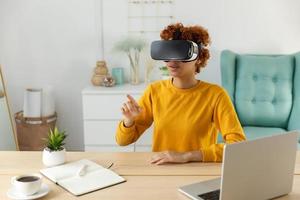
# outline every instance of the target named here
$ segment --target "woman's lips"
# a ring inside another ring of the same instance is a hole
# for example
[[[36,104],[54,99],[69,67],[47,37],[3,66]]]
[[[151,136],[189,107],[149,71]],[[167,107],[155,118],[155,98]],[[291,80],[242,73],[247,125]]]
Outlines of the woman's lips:
[[[174,69],[178,69],[180,67],[176,66],[168,66],[169,68]]]

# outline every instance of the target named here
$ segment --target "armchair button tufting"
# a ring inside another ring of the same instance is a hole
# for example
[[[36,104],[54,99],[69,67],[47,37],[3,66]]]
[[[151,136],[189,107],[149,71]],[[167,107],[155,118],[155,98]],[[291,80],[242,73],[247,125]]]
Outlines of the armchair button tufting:
[[[277,77],[273,77],[272,80],[275,84],[278,80],[278,78]]]
[[[254,81],[257,81],[258,78],[256,74],[254,74],[252,78],[253,78]]]
[[[256,103],[256,99],[254,98],[250,101],[254,104]]]
[[[276,98],[275,100],[274,98],[272,101],[272,104],[276,104],[277,102]]]

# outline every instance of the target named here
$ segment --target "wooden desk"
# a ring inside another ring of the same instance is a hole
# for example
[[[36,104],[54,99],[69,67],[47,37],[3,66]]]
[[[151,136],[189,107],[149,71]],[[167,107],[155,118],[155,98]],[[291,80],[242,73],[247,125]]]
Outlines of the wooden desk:
[[[44,181],[51,189],[50,193],[42,199],[62,199],[66,200],[71,199],[146,199],[190,199],[176,191],[180,186],[214,178],[220,176],[221,163],[194,163],[182,164],[164,165],[160,166],[152,165],[147,162],[153,153],[99,153],[77,152],[67,152],[67,160],[72,161],[84,158],[90,159],[104,166],[108,166],[113,161],[114,165],[111,169],[115,171],[127,179],[126,183],[121,184],[78,197],[72,195],[45,178]],[[26,173],[37,172],[43,167],[41,159],[41,152],[0,152],[0,199],[8,199],[6,193],[10,186],[10,179],[12,176]],[[300,199],[300,179],[299,170],[300,155],[298,151],[297,157],[297,161],[294,179],[293,193],[277,199],[284,200],[293,200]]]
[[[176,165],[171,164],[159,166],[149,164],[148,161],[153,153],[149,152],[145,153],[134,152],[128,153],[107,153],[85,152],[67,152],[67,161],[73,161],[85,158],[90,159],[104,166],[108,166],[111,162],[115,163],[112,169],[121,175],[190,175],[200,176],[204,175],[221,176],[221,163],[191,163]],[[42,152],[24,152],[4,151],[0,151],[0,174],[9,174],[13,175],[18,174],[27,173],[31,171],[38,171],[44,167],[42,163]],[[300,152],[298,150],[295,169],[295,175],[300,175]]]

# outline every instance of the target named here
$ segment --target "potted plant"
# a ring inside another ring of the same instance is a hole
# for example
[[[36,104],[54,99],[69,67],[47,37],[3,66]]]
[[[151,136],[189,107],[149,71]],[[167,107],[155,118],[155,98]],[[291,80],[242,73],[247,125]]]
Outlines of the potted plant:
[[[66,151],[63,145],[65,144],[64,141],[67,136],[65,133],[65,131],[61,132],[59,131],[57,127],[55,127],[54,130],[54,132],[51,128],[49,132],[47,138],[43,138],[44,141],[46,141],[46,146],[43,151],[43,164],[48,167],[59,165],[64,163],[65,161],[65,153]]]
[[[163,80],[168,79],[170,78],[169,72],[167,66],[163,66],[159,68],[161,73],[162,79],[165,79]]]
[[[130,64],[130,83],[133,84],[138,84],[139,82],[139,73],[140,57],[142,50],[145,48],[146,44],[145,40],[143,38],[131,36],[127,36],[119,41],[115,44],[114,49],[116,51],[125,53],[128,56]]]

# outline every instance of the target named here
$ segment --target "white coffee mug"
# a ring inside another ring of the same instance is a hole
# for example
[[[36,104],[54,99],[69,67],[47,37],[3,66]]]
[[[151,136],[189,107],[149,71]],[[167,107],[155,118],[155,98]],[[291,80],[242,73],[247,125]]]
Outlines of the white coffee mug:
[[[11,183],[15,188],[16,192],[22,195],[28,196],[36,193],[40,190],[42,182],[42,176],[38,174],[27,174],[25,175],[15,176],[11,178]]]

